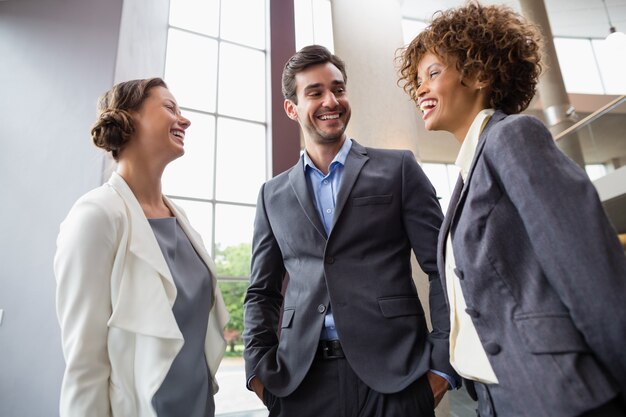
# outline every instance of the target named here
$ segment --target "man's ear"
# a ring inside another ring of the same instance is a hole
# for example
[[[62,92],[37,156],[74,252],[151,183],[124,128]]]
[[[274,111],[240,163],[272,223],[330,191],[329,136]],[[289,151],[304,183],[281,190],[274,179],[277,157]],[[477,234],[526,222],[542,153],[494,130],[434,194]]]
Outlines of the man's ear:
[[[298,117],[296,109],[296,104],[291,101],[292,100],[285,99],[284,102],[284,108],[286,113],[289,118],[295,121],[298,121]]]

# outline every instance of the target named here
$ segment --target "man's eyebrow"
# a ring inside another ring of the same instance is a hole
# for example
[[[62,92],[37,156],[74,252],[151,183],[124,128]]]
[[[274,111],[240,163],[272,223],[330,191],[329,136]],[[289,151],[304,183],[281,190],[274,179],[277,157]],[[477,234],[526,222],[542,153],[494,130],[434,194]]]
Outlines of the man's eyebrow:
[[[324,85],[321,83],[312,83],[314,84],[307,85],[304,89],[305,91],[315,89],[320,88]],[[341,86],[345,85],[345,82],[341,80],[335,80],[331,82],[332,86],[337,86],[337,85]]]
[[[309,90],[319,88],[323,85],[320,83],[313,83],[315,84],[310,84],[305,87],[304,90]]]

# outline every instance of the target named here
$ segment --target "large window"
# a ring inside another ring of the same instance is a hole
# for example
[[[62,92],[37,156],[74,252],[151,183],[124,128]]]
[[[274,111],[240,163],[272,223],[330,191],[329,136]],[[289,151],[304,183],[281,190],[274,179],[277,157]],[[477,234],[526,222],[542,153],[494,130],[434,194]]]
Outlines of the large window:
[[[307,45],[315,44],[324,46],[332,52],[334,51],[331,4],[330,0],[294,0],[295,27],[296,35],[296,51]]]
[[[251,245],[256,198],[261,185],[268,177],[267,79],[266,0],[171,0],[165,72],[164,77],[184,114],[191,122],[185,138],[185,155],[168,166],[163,178],[163,191],[185,210],[194,228],[199,231],[216,264],[219,284],[231,317],[225,334],[229,343],[226,357],[218,372],[220,392],[216,397],[216,414],[221,415],[264,415],[262,403],[245,386],[245,375],[243,369],[241,333],[243,329],[242,304],[250,273]]]

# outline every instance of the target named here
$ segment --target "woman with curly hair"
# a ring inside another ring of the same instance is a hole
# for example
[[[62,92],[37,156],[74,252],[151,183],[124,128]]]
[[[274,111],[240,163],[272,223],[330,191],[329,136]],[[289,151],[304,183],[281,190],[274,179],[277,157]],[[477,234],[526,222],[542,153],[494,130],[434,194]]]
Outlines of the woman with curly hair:
[[[537,118],[521,114],[533,97],[540,72],[541,37],[537,28],[511,9],[501,6],[484,6],[475,2],[437,14],[431,24],[410,43],[399,56],[401,84],[420,109],[426,129],[450,131],[462,145],[456,163],[461,172],[439,235],[438,264],[450,308],[450,362],[466,382],[469,394],[477,400],[479,416],[563,416],[624,416],[626,392],[626,311],[623,300],[626,289],[626,258],[594,188],[585,173],[556,147],[550,133]]]
[[[127,81],[116,85],[100,99],[98,118],[91,132],[95,145],[110,152],[119,165],[108,182],[84,195],[75,203],[60,229],[54,266],[57,283],[57,314],[60,322],[66,367],[61,390],[60,417],[110,416],[173,417],[183,416],[210,417],[214,415],[213,395],[217,388],[215,375],[226,346],[222,331],[228,318],[216,281],[215,267],[198,234],[190,225],[183,211],[161,193],[161,176],[168,163],[184,154],[185,133],[191,122],[181,115],[177,102],[160,78]]]

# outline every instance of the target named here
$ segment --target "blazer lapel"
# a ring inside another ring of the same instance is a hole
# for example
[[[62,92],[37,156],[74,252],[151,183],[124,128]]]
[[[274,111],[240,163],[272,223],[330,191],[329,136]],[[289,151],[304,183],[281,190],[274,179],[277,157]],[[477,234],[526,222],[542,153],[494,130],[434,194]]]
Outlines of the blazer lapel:
[[[444,288],[446,288],[445,265],[445,252],[447,237],[453,231],[456,218],[462,206],[468,191],[471,178],[473,174],[478,160],[486,142],[485,138],[492,127],[506,116],[502,111],[496,111],[491,117],[481,133],[474,157],[469,171],[467,177],[464,182],[460,174],[451,197],[450,203],[439,234],[437,255],[440,274]]]
[[[457,206],[460,204],[461,205],[467,193],[471,178],[473,174],[476,165],[481,153],[484,148],[486,141],[485,139],[488,133],[494,125],[505,117],[506,117],[506,114],[500,111],[496,111],[490,118],[487,124],[481,133],[479,139],[473,160],[469,171],[466,180],[465,178],[464,184]]]
[[[325,240],[327,237],[326,232],[310,194],[304,170],[303,158],[301,157],[298,163],[289,173],[289,181],[299,203],[308,219],[317,231]]]
[[[129,212],[130,234],[131,238],[128,250],[143,260],[154,268],[161,275],[168,297],[173,305],[176,295],[176,287],[167,264],[152,230],[136,198],[126,183],[120,175],[114,172],[109,182],[120,195],[124,201]]]
[[[346,159],[340,186],[337,196],[337,200],[335,206],[335,212],[331,229],[331,233],[344,207],[354,185],[365,163],[369,160],[366,149],[355,141],[353,139],[349,154]]]
[[[454,217],[460,198],[463,187],[463,180],[459,174],[454,190],[453,190],[450,202],[439,233],[437,248],[437,257],[438,267],[444,290],[446,288],[445,265],[445,251],[447,238],[451,228],[452,220]],[[444,291],[444,293],[447,300],[447,291]]]

